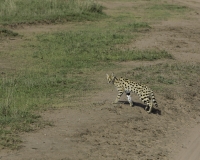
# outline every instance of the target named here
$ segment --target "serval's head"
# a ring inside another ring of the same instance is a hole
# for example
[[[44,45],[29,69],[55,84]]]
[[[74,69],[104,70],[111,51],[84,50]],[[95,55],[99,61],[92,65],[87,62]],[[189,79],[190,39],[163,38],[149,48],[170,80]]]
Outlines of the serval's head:
[[[113,73],[111,75],[107,74],[106,73],[108,83],[114,83],[115,77]]]

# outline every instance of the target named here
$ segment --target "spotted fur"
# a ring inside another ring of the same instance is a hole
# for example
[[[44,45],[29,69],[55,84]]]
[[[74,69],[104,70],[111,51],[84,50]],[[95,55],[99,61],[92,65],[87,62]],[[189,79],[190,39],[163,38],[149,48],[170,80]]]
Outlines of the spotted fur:
[[[127,96],[127,98],[130,104],[130,106],[133,106],[133,101],[131,99],[130,92],[136,93],[139,97],[142,102],[146,104],[145,110],[149,113],[151,113],[153,106],[158,107],[154,94],[152,90],[146,86],[135,82],[127,79],[122,78],[118,78],[116,77],[112,74],[110,75],[106,74],[108,83],[110,83],[114,84],[118,91],[118,94],[116,100],[115,99],[114,103],[118,103],[119,100],[123,93],[125,92]],[[149,109],[149,110],[146,109],[150,108]]]

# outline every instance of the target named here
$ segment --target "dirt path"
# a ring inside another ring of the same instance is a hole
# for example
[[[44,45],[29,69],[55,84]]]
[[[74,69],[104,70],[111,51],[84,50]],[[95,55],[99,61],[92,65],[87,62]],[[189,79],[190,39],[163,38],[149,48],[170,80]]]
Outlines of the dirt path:
[[[188,137],[183,144],[183,146],[180,152],[179,152],[175,158],[175,159],[180,160],[196,160],[200,159],[200,151],[199,153],[200,149],[200,124],[197,124],[194,128],[190,130],[190,133]]]
[[[148,114],[143,110],[144,105],[140,103],[138,97],[133,96],[134,101],[137,102],[134,107],[130,107],[127,103],[115,105],[111,104],[117,94],[113,86],[107,86],[105,76],[105,72],[101,71],[96,76],[99,80],[99,85],[106,89],[79,100],[79,102],[74,102],[78,107],[71,108],[66,105],[66,108],[55,110],[50,110],[42,114],[45,120],[49,120],[53,122],[55,126],[45,128],[36,132],[23,134],[23,147],[17,151],[4,150],[0,152],[0,159],[5,160],[25,160],[32,159],[36,160],[55,159],[63,160],[86,159],[105,159],[109,160],[118,159],[151,160],[159,159],[162,160],[196,160],[200,159],[199,151],[200,147],[199,113],[193,112],[188,109],[191,103],[183,101],[183,99],[167,100],[162,95],[157,95],[161,112],[161,115],[155,114]],[[154,48],[164,49],[172,53],[177,62],[200,63],[200,2],[197,0],[190,1],[184,0],[174,0],[195,9],[191,14],[191,19],[180,21],[166,21],[152,27],[153,29],[138,40],[129,45],[130,48],[137,48],[141,49]],[[160,60],[156,62],[135,62],[121,63],[125,66],[122,70],[127,70],[136,66],[153,65],[157,63],[166,63],[164,60]],[[44,31],[44,26],[39,26],[34,32]],[[200,106],[200,99],[197,98],[192,104]],[[49,26],[50,30],[59,29],[59,26]],[[124,95],[121,101],[127,101]],[[30,27],[25,29],[25,32],[29,32]],[[175,63],[171,59],[169,63]]]

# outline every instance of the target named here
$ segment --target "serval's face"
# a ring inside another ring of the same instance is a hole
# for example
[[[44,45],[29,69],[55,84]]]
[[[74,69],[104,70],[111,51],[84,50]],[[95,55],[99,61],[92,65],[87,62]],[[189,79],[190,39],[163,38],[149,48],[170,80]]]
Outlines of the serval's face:
[[[106,74],[108,83],[111,83],[113,81],[114,77],[114,75],[112,74],[110,75]]]

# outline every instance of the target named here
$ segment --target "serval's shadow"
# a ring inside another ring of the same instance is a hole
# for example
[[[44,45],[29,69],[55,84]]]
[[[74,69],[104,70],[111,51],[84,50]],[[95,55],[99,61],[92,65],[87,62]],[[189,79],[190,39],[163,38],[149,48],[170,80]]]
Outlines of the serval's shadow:
[[[135,102],[133,102],[133,108],[135,106],[143,108],[145,110],[146,105],[141,103]],[[151,112],[151,113],[156,114],[157,114],[161,115],[161,110],[154,108],[153,108]],[[126,104],[130,105],[129,104],[129,102],[127,101],[119,101],[119,103]],[[147,111],[149,109],[148,107]]]

